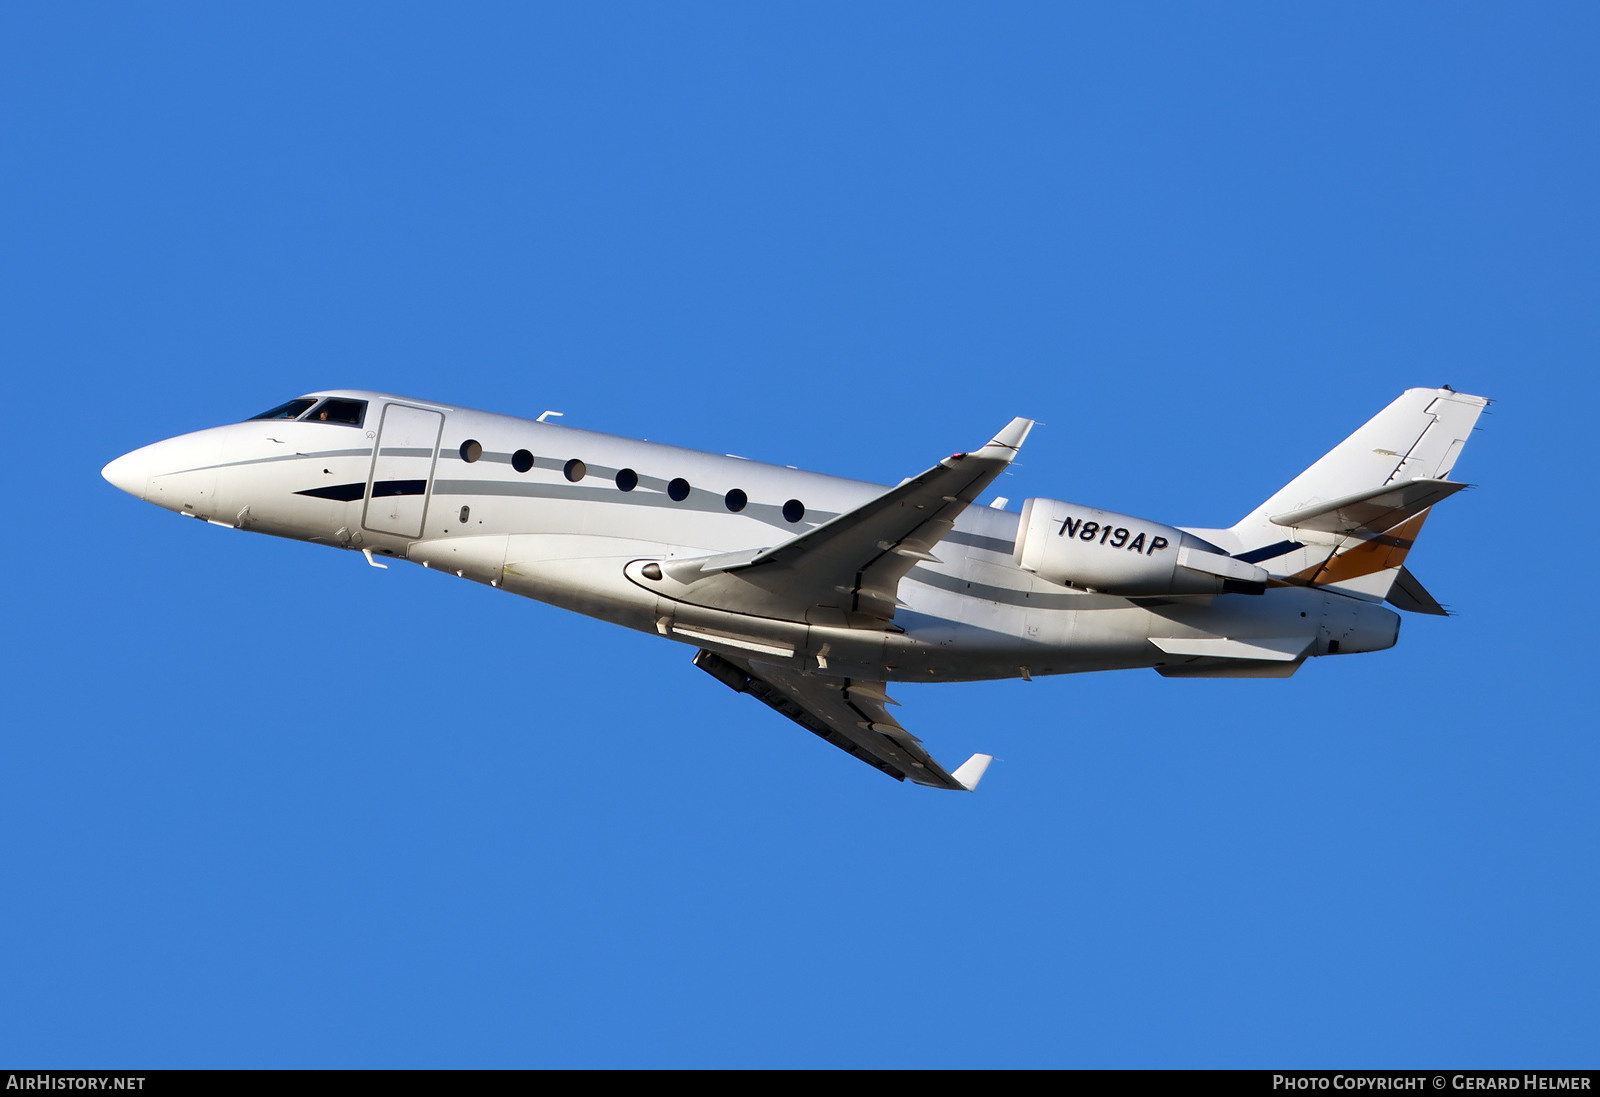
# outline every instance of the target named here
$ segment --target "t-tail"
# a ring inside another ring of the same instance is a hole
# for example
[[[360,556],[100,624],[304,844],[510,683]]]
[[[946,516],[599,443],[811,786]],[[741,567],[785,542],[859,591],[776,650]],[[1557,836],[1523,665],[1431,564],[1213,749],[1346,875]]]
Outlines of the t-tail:
[[[1447,612],[1406,569],[1404,561],[1433,506],[1468,485],[1448,478],[1488,399],[1444,389],[1410,389],[1230,529],[1194,531],[1228,549],[1236,558],[1266,568],[1274,585],[1316,586],[1372,601],[1386,601],[1402,610],[1442,615]]]

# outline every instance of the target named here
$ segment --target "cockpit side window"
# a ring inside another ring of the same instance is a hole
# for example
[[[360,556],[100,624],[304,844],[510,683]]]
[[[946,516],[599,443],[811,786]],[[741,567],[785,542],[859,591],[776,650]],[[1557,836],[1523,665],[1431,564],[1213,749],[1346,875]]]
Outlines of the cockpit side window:
[[[329,398],[320,403],[313,412],[306,416],[306,422],[326,422],[361,427],[367,405],[365,401],[336,398]]]
[[[253,416],[247,421],[264,420],[287,420],[297,418],[316,403],[315,398],[299,398],[287,402],[257,415]]]

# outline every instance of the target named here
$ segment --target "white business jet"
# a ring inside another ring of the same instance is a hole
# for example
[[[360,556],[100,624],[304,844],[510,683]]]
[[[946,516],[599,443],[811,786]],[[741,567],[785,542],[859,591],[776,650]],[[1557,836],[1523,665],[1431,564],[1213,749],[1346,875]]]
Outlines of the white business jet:
[[[1487,400],[1446,389],[1411,389],[1238,523],[1226,529],[1180,528],[1045,497],[1026,500],[1019,513],[973,503],[1013,459],[1034,424],[1018,417],[978,450],[956,454],[892,488],[566,427],[528,420],[369,391],[341,390],[307,394],[247,420],[157,442],[116,459],[102,473],[114,486],[159,506],[209,522],[362,552],[370,564],[399,559],[695,646],[694,665],[893,778],[941,788],[973,790],[992,759],[981,753],[947,772],[890,713],[886,682],[978,680],[1147,667],[1167,677],[1287,677],[1309,657],[1383,650],[1396,643],[1400,610],[1445,613],[1403,565],[1431,506],[1465,486],[1447,477]]]

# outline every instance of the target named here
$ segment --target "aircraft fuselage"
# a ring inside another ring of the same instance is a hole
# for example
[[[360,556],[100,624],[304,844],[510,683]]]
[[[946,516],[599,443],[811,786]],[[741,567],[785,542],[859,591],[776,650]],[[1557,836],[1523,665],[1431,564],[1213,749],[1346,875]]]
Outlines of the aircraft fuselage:
[[[891,623],[865,629],[846,607],[818,605],[801,616],[741,612],[696,602],[693,589],[669,574],[673,562],[776,546],[884,495],[881,485],[375,392],[338,390],[306,397],[362,406],[356,422],[282,418],[249,420],[157,442],[111,462],[104,475],[119,488],[167,509],[236,528],[368,553],[375,560],[403,560],[697,647],[801,667],[807,674],[887,680],[960,681],[1143,667],[1202,674],[1212,667],[1273,676],[1293,671],[1304,656],[1379,650],[1395,643],[1399,616],[1381,605],[1299,584],[1210,597],[1132,598],[1050,582],[1019,561],[1022,515],[982,505],[965,507],[935,549],[903,575]],[[1297,657],[1260,661],[1206,657],[1205,641],[1247,645],[1301,645]],[[1134,532],[1108,524],[1090,547],[1148,556],[1157,537],[1133,546]],[[1083,539],[1069,517],[1058,532]]]

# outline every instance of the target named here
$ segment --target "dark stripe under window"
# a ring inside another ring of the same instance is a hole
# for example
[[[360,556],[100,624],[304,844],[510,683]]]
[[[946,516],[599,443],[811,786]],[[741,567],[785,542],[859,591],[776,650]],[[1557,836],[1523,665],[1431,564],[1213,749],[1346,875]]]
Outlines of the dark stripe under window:
[[[303,490],[295,493],[304,496],[342,501],[355,501],[366,495],[366,485],[362,483],[351,483]],[[425,493],[427,480],[380,480],[373,484],[372,497],[376,498],[397,496],[420,495]]]

